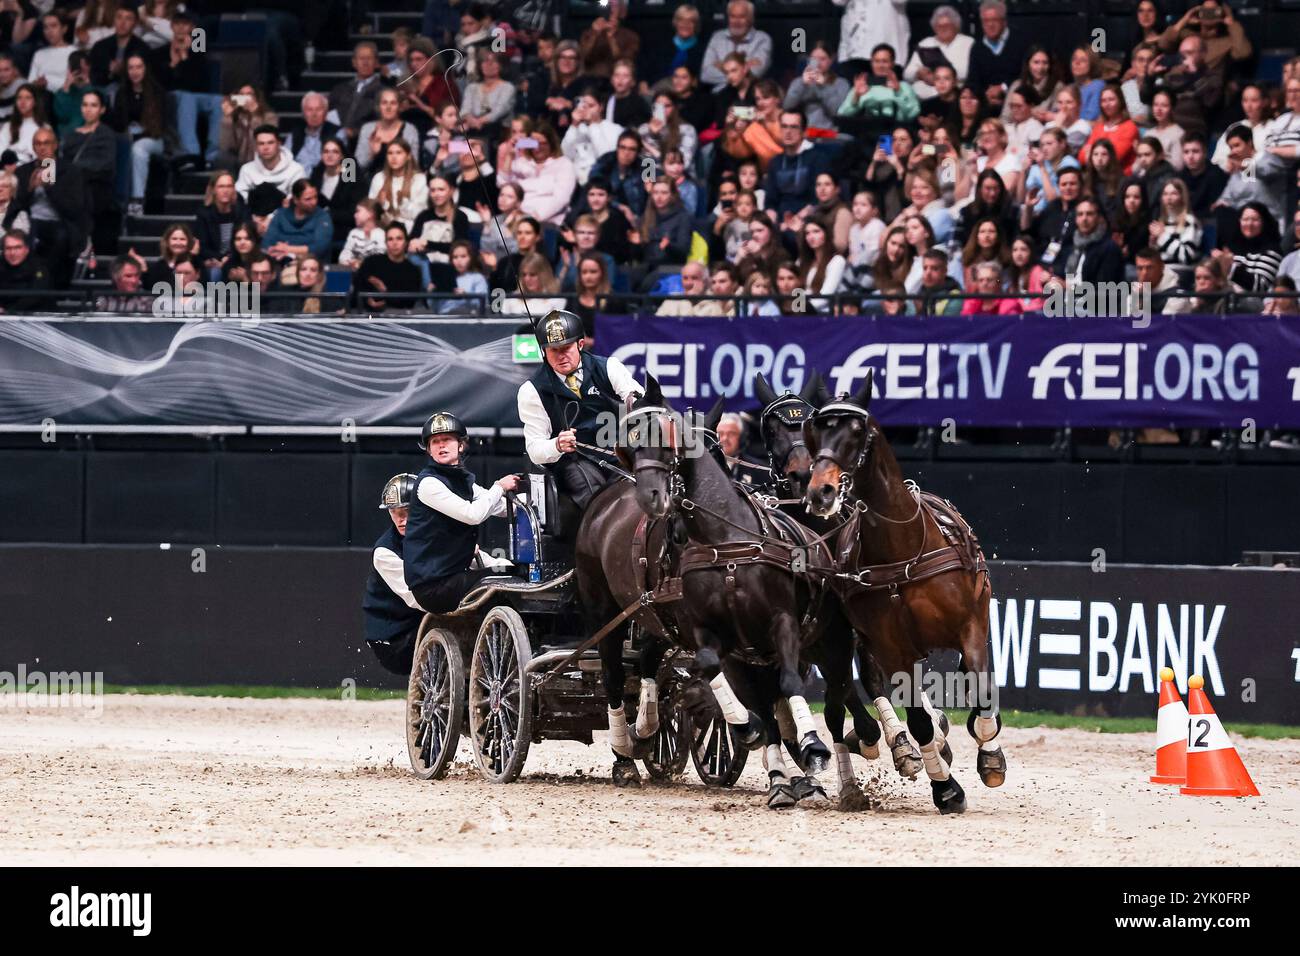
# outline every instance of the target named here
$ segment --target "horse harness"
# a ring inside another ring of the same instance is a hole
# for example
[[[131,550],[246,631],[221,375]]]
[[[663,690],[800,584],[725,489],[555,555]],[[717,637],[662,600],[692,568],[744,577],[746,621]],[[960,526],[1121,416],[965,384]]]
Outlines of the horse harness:
[[[836,537],[834,578],[867,590],[888,590],[893,598],[900,598],[899,589],[951,571],[962,570],[975,575],[988,575],[988,567],[976,533],[951,502],[932,493],[921,491],[913,480],[904,482],[916,502],[916,510],[906,519],[894,519],[870,510],[864,501],[853,496],[853,477],[866,460],[872,443],[868,436],[855,463],[849,468],[826,449],[819,450],[814,460],[828,460],[840,469],[839,501],[853,509],[846,523],[828,533]],[[922,524],[921,545],[913,557],[900,561],[861,566],[861,523],[864,518],[873,525],[879,520],[898,525],[907,525],[919,520]],[[835,401],[817,411],[814,418],[844,414],[854,415],[868,422],[868,414],[862,407],[843,401]],[[942,547],[925,551],[924,514],[929,515],[947,543]]]

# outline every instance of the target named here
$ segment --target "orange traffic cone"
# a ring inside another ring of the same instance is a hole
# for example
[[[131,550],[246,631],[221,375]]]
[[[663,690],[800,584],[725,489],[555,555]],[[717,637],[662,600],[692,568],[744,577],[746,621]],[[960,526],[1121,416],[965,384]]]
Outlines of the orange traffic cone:
[[[1187,784],[1180,788],[1180,793],[1186,795],[1219,796],[1259,796],[1259,792],[1231,742],[1203,690],[1204,678],[1195,674],[1189,681],[1189,724],[1186,761]]]
[[[1160,687],[1156,747],[1156,773],[1149,778],[1152,783],[1182,785],[1186,783],[1188,712],[1178,693],[1171,668],[1165,667],[1160,670]]]

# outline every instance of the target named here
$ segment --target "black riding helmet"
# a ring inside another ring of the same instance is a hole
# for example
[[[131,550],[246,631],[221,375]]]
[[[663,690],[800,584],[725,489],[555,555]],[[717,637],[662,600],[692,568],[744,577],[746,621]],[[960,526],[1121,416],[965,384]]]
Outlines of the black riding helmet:
[[[437,435],[444,434],[454,434],[464,441],[468,438],[467,429],[457,416],[449,412],[440,411],[430,416],[423,425],[421,432],[420,447],[427,452],[429,439]]]
[[[394,476],[387,481],[381,494],[380,508],[384,510],[393,510],[397,508],[409,507],[418,481],[418,476],[410,473],[401,473]]]
[[[541,349],[564,346],[583,339],[585,335],[582,319],[571,311],[553,309],[542,318],[537,325],[535,332],[537,340]]]

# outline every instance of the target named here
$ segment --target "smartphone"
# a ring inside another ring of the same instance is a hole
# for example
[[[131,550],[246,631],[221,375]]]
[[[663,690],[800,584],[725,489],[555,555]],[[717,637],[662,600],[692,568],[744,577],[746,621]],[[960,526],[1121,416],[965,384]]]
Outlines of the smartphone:
[[[936,146],[933,144],[922,144],[920,148],[921,155],[926,156],[935,156],[937,152]]]
[[[735,106],[733,110],[735,118],[739,120],[752,121],[756,118],[756,111],[754,107],[746,106]]]
[[[877,148],[887,153],[892,153],[893,138],[892,134],[883,134],[878,139]]]
[[[520,151],[537,148],[539,141],[533,137],[521,137],[516,144],[516,150]]]
[[[463,140],[455,140],[448,144],[448,153],[453,155],[460,154],[464,154],[469,152],[469,144]]]
[[[734,199],[720,199],[720,208],[725,209],[729,209],[733,208],[735,203]]]
[[[250,103],[252,98],[248,95],[244,94],[233,94],[231,97],[233,103],[240,108],[247,108]]]
[[[659,122],[666,122],[666,109],[662,103],[656,103],[653,108],[653,118]]]

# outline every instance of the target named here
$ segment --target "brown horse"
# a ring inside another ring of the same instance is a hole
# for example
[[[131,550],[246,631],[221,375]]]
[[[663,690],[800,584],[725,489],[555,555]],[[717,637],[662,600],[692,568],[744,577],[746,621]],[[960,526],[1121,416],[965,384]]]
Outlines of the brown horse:
[[[1005,781],[1006,758],[994,740],[1001,728],[989,643],[989,604],[991,592],[987,569],[973,534],[953,509],[944,511],[930,507],[928,498],[910,490],[880,426],[869,413],[873,376],[869,371],[862,389],[855,396],[840,395],[833,401],[818,401],[820,408],[804,427],[804,437],[813,462],[805,500],[812,514],[827,518],[853,508],[851,519],[836,539],[837,587],[851,623],[871,641],[872,654],[884,670],[913,692],[907,702],[907,727],[920,747],[936,805],[941,813],[963,812],[966,797],[941,753],[930,716],[920,704],[924,691],[911,680],[915,665],[934,649],[958,649],[968,685],[975,685],[978,706],[971,709],[968,730],[978,743],[977,769],[985,786],[998,787]]]

